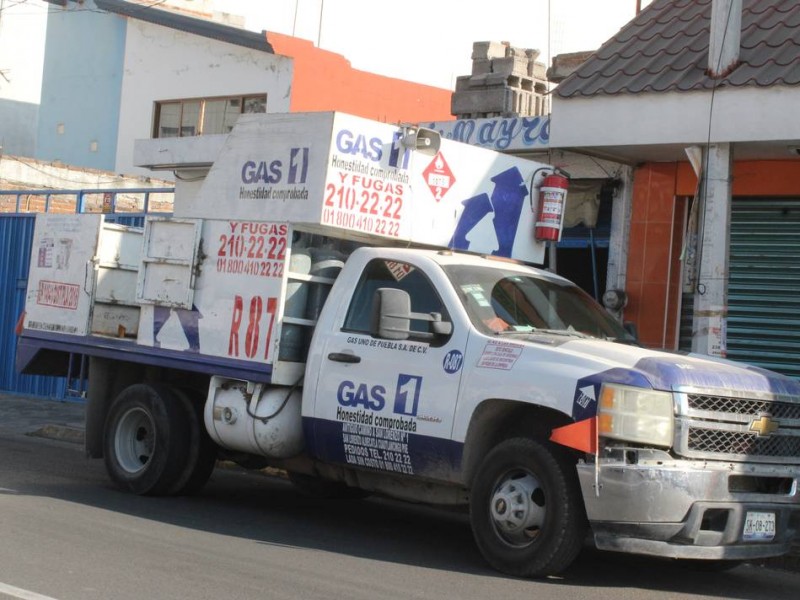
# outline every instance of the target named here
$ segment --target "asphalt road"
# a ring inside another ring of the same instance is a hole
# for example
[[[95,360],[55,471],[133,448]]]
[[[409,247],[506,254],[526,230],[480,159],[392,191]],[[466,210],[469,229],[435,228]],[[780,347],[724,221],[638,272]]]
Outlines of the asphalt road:
[[[302,498],[286,481],[236,469],[217,469],[205,491],[193,498],[150,498],[133,496],[116,490],[107,481],[102,462],[85,460],[78,444],[22,435],[0,429],[0,598],[76,600],[145,599],[360,599],[393,598],[477,599],[522,597],[556,599],[698,599],[705,598],[760,599],[799,598],[800,575],[744,565],[726,573],[698,573],[671,563],[586,551],[562,577],[529,582],[500,575],[485,566],[474,545],[464,515],[378,499],[359,501],[319,501]]]

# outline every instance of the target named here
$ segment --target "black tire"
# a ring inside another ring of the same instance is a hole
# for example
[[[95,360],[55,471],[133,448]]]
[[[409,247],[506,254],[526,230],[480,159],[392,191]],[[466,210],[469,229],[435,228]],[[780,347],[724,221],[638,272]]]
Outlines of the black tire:
[[[166,495],[193,495],[199,492],[209,479],[215,467],[216,463],[218,448],[206,431],[203,416],[203,404],[199,401],[193,401],[187,393],[177,389],[171,390],[181,403],[186,414],[189,436],[186,463],[183,470],[167,491]]]
[[[546,443],[524,438],[513,438],[502,442],[490,451],[475,474],[470,495],[470,518],[475,541],[483,556],[492,567],[506,574],[522,577],[543,577],[556,574],[567,568],[578,555],[584,543],[587,522],[574,464],[561,450]]]
[[[355,487],[351,487],[342,482],[325,480],[321,478],[309,475],[291,472],[286,473],[289,480],[298,491],[305,496],[317,499],[362,499],[370,496],[369,492]]]
[[[109,411],[104,427],[104,458],[106,469],[112,481],[120,488],[141,495],[167,495],[187,465],[190,441],[189,420],[182,403],[167,387],[153,384],[136,384],[123,390],[114,401]]]

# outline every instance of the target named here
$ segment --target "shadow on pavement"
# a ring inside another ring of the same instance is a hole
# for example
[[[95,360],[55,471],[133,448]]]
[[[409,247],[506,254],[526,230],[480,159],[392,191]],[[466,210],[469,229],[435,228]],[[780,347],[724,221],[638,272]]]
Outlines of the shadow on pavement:
[[[473,541],[466,514],[462,511],[439,509],[376,498],[361,500],[318,500],[304,497],[285,480],[235,468],[217,468],[206,488],[196,497],[162,498],[133,496],[117,490],[106,482],[101,460],[86,463],[88,480],[68,485],[41,485],[30,488],[24,492],[62,499],[151,520],[275,546],[311,549],[375,560],[489,577],[508,578],[486,566]],[[796,598],[800,576],[747,565],[722,573],[697,573],[675,562],[600,552],[588,547],[562,576],[537,581],[548,585],[651,590],[723,598],[759,599]]]

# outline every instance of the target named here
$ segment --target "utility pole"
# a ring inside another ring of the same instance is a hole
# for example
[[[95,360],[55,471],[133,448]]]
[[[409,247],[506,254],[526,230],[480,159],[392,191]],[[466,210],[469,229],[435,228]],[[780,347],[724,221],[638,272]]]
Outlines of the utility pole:
[[[320,7],[319,20],[318,31],[317,48],[320,48],[321,34],[322,24],[323,18],[324,0],[320,0]]]

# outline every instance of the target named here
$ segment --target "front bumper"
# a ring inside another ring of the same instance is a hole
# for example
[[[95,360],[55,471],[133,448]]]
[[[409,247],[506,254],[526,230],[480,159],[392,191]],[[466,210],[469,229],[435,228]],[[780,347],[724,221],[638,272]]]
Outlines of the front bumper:
[[[599,469],[592,463],[578,464],[578,473],[588,517],[599,549],[684,559],[747,560],[781,555],[788,552],[800,527],[800,467],[675,460],[666,453],[629,449],[619,454],[617,459],[600,458]],[[749,512],[775,513],[775,536],[770,540],[746,541],[743,536],[745,520]]]

